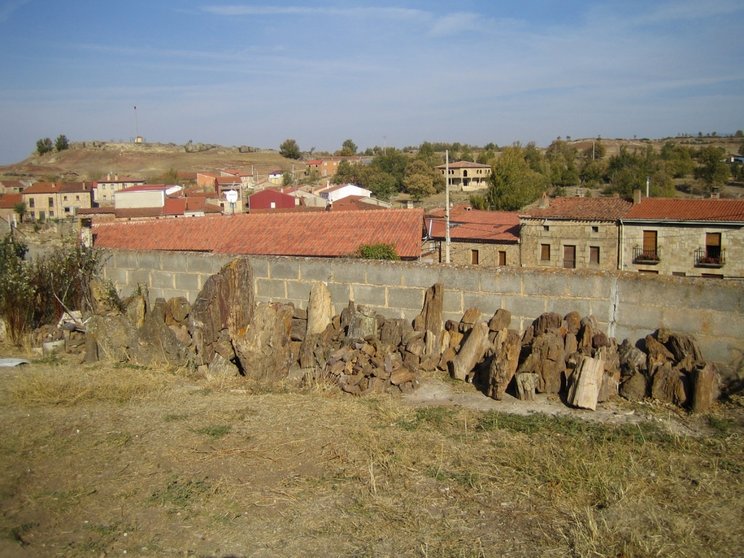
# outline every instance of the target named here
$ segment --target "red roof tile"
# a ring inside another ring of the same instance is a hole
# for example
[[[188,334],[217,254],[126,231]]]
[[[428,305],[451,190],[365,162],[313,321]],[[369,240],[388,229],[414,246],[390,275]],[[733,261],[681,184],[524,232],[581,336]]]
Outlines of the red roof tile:
[[[7,193],[0,196],[0,209],[14,209],[16,205],[23,202],[22,194],[18,193]]]
[[[348,196],[335,201],[330,206],[331,211],[343,211],[366,210],[384,210],[389,209],[386,207],[363,201],[371,198],[364,196]]]
[[[174,186],[171,185],[161,184],[142,184],[131,186],[118,191],[121,192],[129,192],[152,191],[164,191]]]
[[[470,240],[515,242],[519,241],[519,217],[516,212],[488,211],[468,209],[468,206],[456,206],[450,210],[450,239],[455,240]],[[427,230],[432,238],[445,238],[446,232],[445,210],[443,208],[433,210],[428,214],[426,224]]]
[[[24,194],[43,194],[66,193],[71,193],[90,192],[92,189],[92,183],[79,182],[67,183],[41,182],[37,182],[23,191]]]
[[[631,202],[618,197],[601,197],[595,198],[573,197],[565,197],[563,198],[548,198],[549,206],[544,209],[536,205],[522,211],[520,215],[525,218],[569,220],[614,221],[623,218],[632,205]]]
[[[254,215],[246,214],[188,219],[161,220],[144,223],[102,224],[94,226],[97,247],[116,249],[206,251],[229,254],[278,255],[341,257],[354,253],[361,244],[386,243],[394,245],[398,254],[404,258],[420,258],[423,220],[423,211],[399,209],[384,211],[275,213]]]
[[[732,222],[744,223],[744,200],[708,199],[645,198],[638,204],[633,205],[623,218],[624,221],[635,220],[678,221]]]

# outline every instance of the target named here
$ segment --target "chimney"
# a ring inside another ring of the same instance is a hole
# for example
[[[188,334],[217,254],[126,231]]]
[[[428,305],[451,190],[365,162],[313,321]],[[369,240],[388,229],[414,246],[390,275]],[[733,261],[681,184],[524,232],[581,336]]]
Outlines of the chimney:
[[[634,189],[633,192],[633,204],[636,205],[641,203],[641,190],[639,189]]]
[[[715,186],[713,186],[711,190],[710,197],[712,199],[720,199],[720,192],[719,187]]]

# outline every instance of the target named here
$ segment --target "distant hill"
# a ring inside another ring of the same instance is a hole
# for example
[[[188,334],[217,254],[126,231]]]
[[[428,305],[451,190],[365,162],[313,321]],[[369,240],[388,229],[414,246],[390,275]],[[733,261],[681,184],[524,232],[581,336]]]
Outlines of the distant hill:
[[[80,142],[71,144],[68,150],[40,155],[33,155],[18,163],[0,167],[0,178],[13,179],[31,178],[53,180],[94,180],[104,177],[109,173],[121,176],[133,176],[154,180],[172,171],[181,172],[212,171],[229,168],[248,172],[253,169],[257,174],[265,174],[272,170],[291,171],[294,166],[295,172],[304,170],[304,163],[284,158],[277,151],[198,144],[188,144],[184,145],[145,143]]]

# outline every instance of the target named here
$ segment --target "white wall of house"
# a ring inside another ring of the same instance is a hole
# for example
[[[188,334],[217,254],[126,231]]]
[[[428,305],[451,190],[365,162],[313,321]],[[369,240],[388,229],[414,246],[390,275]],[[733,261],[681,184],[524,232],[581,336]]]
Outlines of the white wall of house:
[[[165,193],[163,190],[144,190],[142,191],[120,191],[114,193],[114,204],[117,209],[151,208],[154,207],[164,207]]]
[[[332,202],[351,196],[371,197],[371,191],[352,184],[346,184],[346,185],[330,190],[319,193],[321,196]]]

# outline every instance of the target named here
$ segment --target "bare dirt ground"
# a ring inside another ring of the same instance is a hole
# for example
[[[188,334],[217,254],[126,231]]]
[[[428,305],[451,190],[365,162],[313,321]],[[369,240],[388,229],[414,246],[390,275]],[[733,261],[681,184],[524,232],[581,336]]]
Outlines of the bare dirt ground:
[[[80,365],[78,357],[40,359],[23,368],[0,368],[0,555],[5,556],[531,556],[717,556],[738,554],[744,531],[744,443],[744,406],[739,399],[720,404],[711,417],[693,417],[670,408],[614,402],[595,413],[569,410],[548,397],[528,406],[514,400],[491,401],[471,386],[433,375],[412,396],[354,398],[322,383],[302,388],[292,385],[264,386],[239,377],[215,383],[182,370],[154,370],[121,365]],[[5,348],[3,357],[18,351]]]

